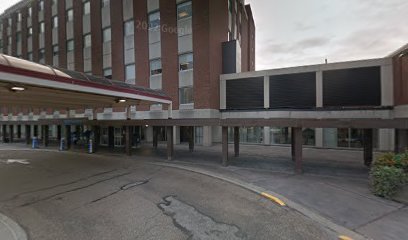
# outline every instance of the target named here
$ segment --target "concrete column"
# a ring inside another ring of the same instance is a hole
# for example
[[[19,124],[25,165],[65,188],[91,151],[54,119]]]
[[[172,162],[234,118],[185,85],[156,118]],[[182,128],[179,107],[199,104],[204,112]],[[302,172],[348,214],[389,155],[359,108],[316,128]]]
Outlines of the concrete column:
[[[363,137],[364,159],[364,163],[366,166],[370,166],[373,160],[373,129],[364,129],[363,132]]]
[[[235,157],[239,157],[239,142],[240,138],[239,131],[239,127],[234,127],[234,153]]]
[[[96,152],[97,151],[99,147],[100,137],[100,127],[96,125],[94,125],[92,126],[93,138],[92,137],[93,145],[93,152]]]
[[[263,138],[264,142],[263,140],[263,144],[267,146],[270,145],[271,145],[271,141],[270,134],[271,129],[269,126],[267,127],[262,128],[264,129],[263,132],[264,137]]]
[[[49,143],[49,126],[47,125],[43,125],[42,128],[42,138],[44,147],[47,147]]]
[[[396,129],[395,132],[395,152],[398,153],[402,153],[406,151],[408,146],[408,130],[406,129]]]
[[[9,128],[9,142],[12,143],[14,142],[14,125],[10,125]]]
[[[159,132],[158,127],[154,126],[153,129],[153,148],[156,148],[157,150],[158,146],[158,134]]]
[[[66,149],[70,149],[71,147],[71,125],[66,125],[65,127],[65,131],[66,145]]]
[[[57,140],[60,141],[62,137],[62,127],[63,126],[59,125],[57,127]]]
[[[203,126],[203,146],[207,147],[212,146],[212,127],[210,126]]]
[[[315,146],[321,148],[325,147],[324,146],[323,128],[322,130],[322,128],[316,128],[315,131]]]
[[[223,125],[222,130],[222,165],[224,166],[228,166],[228,127],[224,127]]]
[[[21,125],[17,125],[17,138],[20,139],[22,138],[22,134],[20,133],[22,133],[21,129]]]
[[[173,129],[173,141],[175,145],[180,144],[180,127],[176,126],[174,126]]]
[[[303,139],[302,128],[297,127],[292,129],[294,140],[293,142],[292,140],[293,149],[295,164],[295,171],[298,175],[299,174],[303,172],[302,165],[303,158],[302,153],[302,145]]]
[[[291,153],[292,161],[295,161],[295,147],[296,139],[294,135],[295,132],[293,126],[291,129]]]
[[[192,152],[194,151],[194,127],[192,126],[193,127],[188,127],[189,131],[189,151]]]
[[[3,136],[2,134],[2,139],[3,143],[6,143],[7,135],[7,125],[2,125],[2,132]]]
[[[173,158],[174,150],[173,133],[173,126],[168,126],[167,128],[166,126],[167,140],[167,158],[168,160],[172,160]]]
[[[25,125],[25,141],[27,145],[30,145],[31,135],[31,125]]]
[[[130,156],[131,156],[131,148],[132,144],[131,139],[131,133],[132,127],[130,126],[126,126],[125,129],[125,150],[127,155]]]

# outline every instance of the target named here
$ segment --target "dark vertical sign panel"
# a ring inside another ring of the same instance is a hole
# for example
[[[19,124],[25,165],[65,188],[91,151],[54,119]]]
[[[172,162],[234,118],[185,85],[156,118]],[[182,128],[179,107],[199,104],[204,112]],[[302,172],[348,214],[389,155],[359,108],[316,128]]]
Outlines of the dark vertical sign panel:
[[[315,72],[308,72],[306,73],[286,74],[282,75],[278,75],[270,76],[270,109],[287,108],[297,109],[312,108],[316,108],[316,76]]]
[[[250,78],[235,80],[226,80],[226,108],[230,110],[260,109],[264,108],[264,77],[258,77],[256,78]]]
[[[359,68],[323,71],[323,103],[324,107],[360,106],[381,106],[381,71],[380,67],[366,67],[362,68]]]

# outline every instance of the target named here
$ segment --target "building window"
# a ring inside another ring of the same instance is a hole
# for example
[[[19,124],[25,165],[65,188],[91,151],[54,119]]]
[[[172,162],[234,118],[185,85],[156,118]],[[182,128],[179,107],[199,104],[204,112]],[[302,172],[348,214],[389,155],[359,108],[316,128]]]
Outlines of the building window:
[[[134,21],[132,20],[130,20],[124,23],[124,35],[126,36],[130,36],[134,35]]]
[[[40,33],[44,33],[45,31],[45,26],[44,22],[40,22],[39,26],[41,27],[39,27]]]
[[[156,12],[150,13],[148,18],[149,20],[149,29],[155,28],[160,26],[160,12],[158,11]]]
[[[101,8],[108,7],[110,6],[110,0],[102,0],[101,6],[103,7]]]
[[[12,25],[12,18],[8,18],[8,26],[11,27]]]
[[[103,42],[110,42],[111,40],[111,28],[105,28],[103,31]]]
[[[59,0],[52,0],[51,2],[51,6],[57,5],[57,1]]]
[[[69,52],[74,50],[74,40],[70,39],[72,40],[68,40],[67,43],[67,51]]]
[[[73,21],[74,16],[73,11],[73,9],[68,9],[70,10],[67,10],[66,14],[67,22]]]
[[[191,1],[190,1],[180,4],[177,5],[177,10],[178,20],[179,20],[191,17],[192,15],[192,5]]]
[[[32,7],[29,7],[28,10],[28,16],[31,17],[32,15]]]
[[[87,34],[84,36],[83,45],[84,43],[84,48],[91,47],[91,34]]]
[[[38,8],[38,11],[43,11],[44,9],[44,1],[42,0],[40,0],[38,6],[39,10]]]
[[[54,16],[52,19],[52,28],[58,28],[58,16]]]
[[[112,69],[111,68],[107,68],[103,70],[103,74],[105,78],[112,79]]]
[[[29,27],[27,31],[28,35],[28,37],[32,36],[33,32],[33,28],[31,27]]]
[[[125,79],[127,80],[131,80],[135,79],[135,73],[136,75],[135,68],[135,64],[129,64],[131,65],[126,65],[125,72]]]
[[[187,53],[185,54],[179,55],[179,71],[187,71],[185,70],[193,69],[193,54],[191,53]]]
[[[33,61],[33,53],[31,52],[30,51],[27,55],[27,59],[30,61]]]
[[[17,17],[17,21],[20,22],[22,21],[22,16],[21,12],[18,12]]]
[[[39,50],[39,62],[42,63],[44,62],[45,56],[45,52],[44,48],[43,48]]]
[[[12,37],[10,35],[8,38],[8,45],[10,45],[11,47],[12,41]]]
[[[193,103],[193,87],[184,87],[179,89],[179,98],[180,104],[188,104]]]
[[[150,74],[151,76],[161,74],[162,72],[162,68],[161,59],[154,59],[156,60],[151,60],[150,63]]]
[[[54,58],[56,56],[58,56],[59,52],[59,46],[57,45],[53,45],[53,54]]]
[[[90,2],[88,1],[84,3],[83,4],[83,15],[87,15],[90,14]]]

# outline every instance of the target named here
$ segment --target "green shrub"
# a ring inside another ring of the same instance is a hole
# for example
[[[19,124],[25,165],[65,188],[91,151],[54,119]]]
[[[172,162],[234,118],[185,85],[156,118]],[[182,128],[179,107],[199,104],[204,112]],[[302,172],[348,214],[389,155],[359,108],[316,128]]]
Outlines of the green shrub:
[[[395,166],[396,162],[395,160],[396,156],[394,153],[388,152],[390,153],[385,153],[381,155],[373,162],[373,166],[374,168],[378,167],[382,167],[386,166],[391,167]]]
[[[394,163],[394,165],[395,167],[403,169],[406,172],[408,172],[408,152],[406,152],[404,153],[395,155],[394,158],[395,165]]]
[[[372,188],[372,190],[375,195],[387,198],[392,198],[397,192],[407,181],[407,176],[403,169],[395,167],[385,166],[376,166],[372,168],[370,173]]]

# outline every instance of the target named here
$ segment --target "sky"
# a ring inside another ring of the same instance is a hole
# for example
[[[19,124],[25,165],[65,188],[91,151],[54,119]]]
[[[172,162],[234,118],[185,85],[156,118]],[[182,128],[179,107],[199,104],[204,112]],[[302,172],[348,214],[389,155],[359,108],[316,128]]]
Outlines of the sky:
[[[408,30],[407,23],[408,1],[404,0],[245,0],[252,6],[256,27],[256,69],[259,70],[313,64],[324,63],[326,58],[331,62],[335,62],[384,57],[408,43]],[[0,5],[0,13],[10,6],[14,4],[19,0],[8,0]]]

